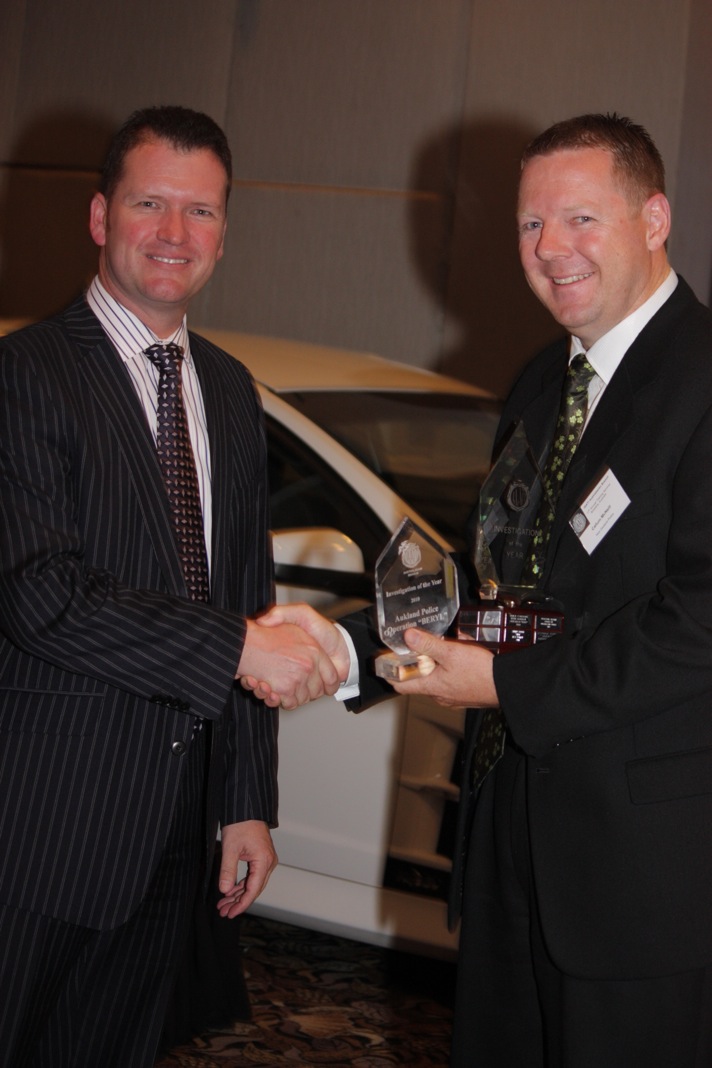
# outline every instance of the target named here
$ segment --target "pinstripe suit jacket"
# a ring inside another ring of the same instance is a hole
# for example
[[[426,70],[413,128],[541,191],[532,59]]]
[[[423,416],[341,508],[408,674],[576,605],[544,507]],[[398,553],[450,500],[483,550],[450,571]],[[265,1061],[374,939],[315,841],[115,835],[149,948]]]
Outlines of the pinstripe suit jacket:
[[[213,722],[205,849],[214,842],[217,821],[275,820],[276,716],[243,692],[233,679],[245,635],[245,617],[264,606],[272,596],[267,524],[266,454],[261,408],[247,369],[203,339],[191,334],[191,348],[203,391],[211,449],[213,490],[212,600],[209,606],[188,601],[153,443],[142,408],[121,360],[82,297],[61,315],[8,337],[0,345],[0,891],[2,902],[102,930],[124,922],[143,896],[165,843],[196,713]]]

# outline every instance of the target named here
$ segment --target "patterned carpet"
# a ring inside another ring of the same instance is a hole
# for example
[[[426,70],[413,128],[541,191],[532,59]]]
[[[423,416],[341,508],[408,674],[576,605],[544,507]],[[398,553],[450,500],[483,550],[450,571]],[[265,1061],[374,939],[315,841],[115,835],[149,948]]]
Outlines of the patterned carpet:
[[[156,1062],[156,1068],[244,1068],[257,1065],[331,1066],[335,1068],[386,1068],[397,1064],[409,1068],[445,1068],[448,1062],[454,983],[454,965],[390,951],[246,915],[242,929],[243,963],[251,1004],[251,1019],[207,1034],[173,1050]]]

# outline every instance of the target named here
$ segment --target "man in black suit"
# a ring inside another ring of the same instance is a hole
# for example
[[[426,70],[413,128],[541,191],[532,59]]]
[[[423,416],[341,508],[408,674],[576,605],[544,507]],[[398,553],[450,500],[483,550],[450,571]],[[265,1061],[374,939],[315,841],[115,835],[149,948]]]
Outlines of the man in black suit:
[[[556,125],[534,141],[523,158],[518,210],[520,256],[529,285],[569,335],[543,352],[525,369],[504,407],[500,437],[520,420],[536,455],[549,451],[567,364],[582,350],[593,370],[582,436],[561,487],[539,585],[566,609],[564,636],[498,657],[473,645],[413,636],[413,646],[439,663],[429,678],[398,689],[431,693],[444,704],[501,707],[507,730],[503,757],[479,788],[465,875],[460,973],[453,1065],[542,1065],[572,1068],[700,1068],[712,1062],[712,853],[706,846],[712,815],[712,326],[709,312],[669,267],[665,248],[670,225],[661,158],[645,130],[617,116],[585,116]],[[592,492],[607,520],[595,542],[572,520]]]
[[[548,538],[531,569],[539,586],[565,608],[565,633],[538,645],[497,656],[471,642],[437,639],[421,631],[406,632],[410,646],[437,663],[430,676],[396,685],[399,692],[431,695],[444,705],[501,709],[506,729],[503,756],[476,789],[472,781],[479,712],[468,713],[461,821],[466,862],[453,1063],[460,1068],[710,1068],[712,1053],[712,737],[712,318],[668,264],[666,246],[670,223],[662,160],[645,130],[618,116],[588,115],[558,124],[533,141],[523,157],[518,210],[519,250],[528,283],[568,335],[535,358],[516,383],[503,412],[498,443],[521,421],[535,455],[547,463],[568,366],[583,352],[591,372],[579,418],[583,432],[563,480]],[[590,524],[579,523],[582,503]]]
[[[235,683],[248,670],[272,681],[270,703],[291,706],[337,688],[338,674],[317,643],[297,627],[259,628],[252,617],[272,601],[264,427],[257,393],[244,366],[185,328],[186,307],[222,257],[232,159],[222,130],[206,116],[179,107],[137,111],[124,125],[113,142],[90,212],[90,231],[100,250],[98,274],[87,293],[61,314],[4,339],[0,347],[2,434],[0,442],[0,945],[0,1055],[6,1064],[76,1068],[138,1068],[152,1064],[171,983],[192,905],[221,824],[220,913],[234,918],[258,896],[276,862],[269,831],[276,818],[276,714]],[[187,481],[195,492],[199,549],[209,589],[191,593],[158,456],[157,388],[161,373],[145,350],[176,343],[190,444]]]

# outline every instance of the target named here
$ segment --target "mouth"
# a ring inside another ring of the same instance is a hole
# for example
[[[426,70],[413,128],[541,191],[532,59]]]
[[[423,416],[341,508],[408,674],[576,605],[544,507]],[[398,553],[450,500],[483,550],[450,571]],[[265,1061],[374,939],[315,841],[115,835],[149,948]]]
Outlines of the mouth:
[[[551,280],[555,286],[566,286],[590,278],[593,272],[588,272],[590,273],[578,274],[562,278],[552,278]]]
[[[174,258],[154,255],[147,257],[156,262],[163,263],[169,265],[185,265],[190,261],[186,258]]]

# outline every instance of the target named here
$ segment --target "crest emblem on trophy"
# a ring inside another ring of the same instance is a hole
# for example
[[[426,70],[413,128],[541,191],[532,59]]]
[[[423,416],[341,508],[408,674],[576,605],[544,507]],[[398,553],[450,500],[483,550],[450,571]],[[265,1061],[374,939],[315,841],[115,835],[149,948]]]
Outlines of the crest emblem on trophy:
[[[444,635],[455,619],[459,605],[457,575],[454,563],[448,553],[411,520],[405,516],[376,562],[375,579],[377,618],[380,638],[391,651],[380,655],[375,660],[376,675],[394,681],[402,681],[415,675],[427,674],[435,666],[430,658],[416,655],[405,644],[403,634],[408,627],[416,627],[440,636]]]

